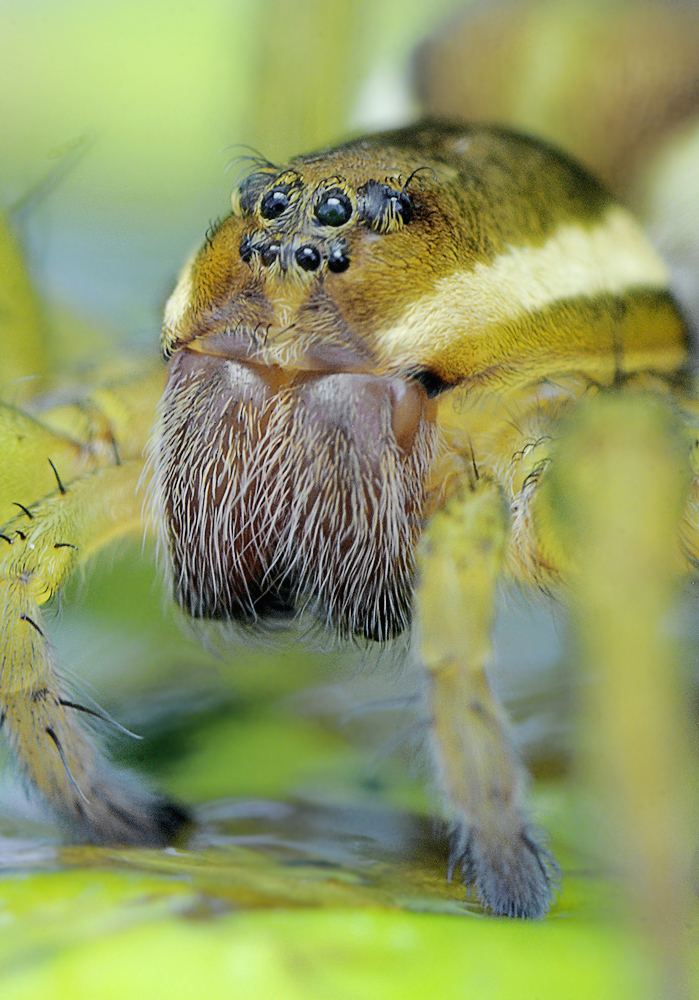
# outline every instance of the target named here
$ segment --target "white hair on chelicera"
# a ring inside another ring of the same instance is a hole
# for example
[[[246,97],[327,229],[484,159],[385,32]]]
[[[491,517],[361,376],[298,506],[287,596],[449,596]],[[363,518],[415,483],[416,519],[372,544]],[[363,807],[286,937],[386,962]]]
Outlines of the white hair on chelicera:
[[[382,380],[343,374],[327,375],[274,390],[246,364],[189,356],[173,373],[161,412],[159,435],[152,451],[155,465],[154,496],[169,557],[173,589],[182,608],[192,616],[264,624],[264,618],[308,612],[339,637],[387,641],[405,630],[410,622],[414,572],[414,551],[421,529],[427,477],[436,451],[436,433],[431,422],[419,420],[410,448],[402,449],[392,430],[392,397]]]

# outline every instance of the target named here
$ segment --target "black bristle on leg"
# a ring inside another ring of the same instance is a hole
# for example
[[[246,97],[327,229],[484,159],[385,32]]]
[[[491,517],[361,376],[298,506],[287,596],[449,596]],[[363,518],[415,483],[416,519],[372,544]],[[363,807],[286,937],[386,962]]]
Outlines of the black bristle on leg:
[[[522,827],[519,831],[506,835],[486,834],[472,828],[466,838],[461,834],[461,856],[459,860],[463,883],[473,888],[485,911],[493,916],[503,916],[528,919],[542,919],[550,910],[560,878],[560,871],[550,852],[538,843],[530,828]]]
[[[168,846],[175,842],[194,822],[191,812],[182,804],[166,799],[161,799],[154,803],[152,815],[153,827],[161,833],[163,846]]]
[[[87,839],[97,844],[164,848],[176,842],[193,823],[193,818],[186,808],[179,803],[160,797],[148,799],[117,794],[113,798],[101,791],[99,798],[102,808],[100,814],[87,817]]]

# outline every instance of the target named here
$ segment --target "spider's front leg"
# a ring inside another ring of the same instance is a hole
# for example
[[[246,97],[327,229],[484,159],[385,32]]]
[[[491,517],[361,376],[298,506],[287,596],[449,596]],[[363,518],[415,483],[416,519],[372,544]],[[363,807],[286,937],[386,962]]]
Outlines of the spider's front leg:
[[[448,814],[455,827],[454,864],[461,864],[465,882],[472,883],[479,900],[492,914],[538,918],[548,912],[552,899],[552,859],[537,843],[529,826],[523,802],[525,776],[510,738],[504,714],[490,688],[485,672],[492,655],[491,637],[496,587],[501,570],[508,531],[508,510],[499,486],[482,478],[455,495],[433,516],[423,537],[420,554],[420,581],[417,597],[422,656],[428,673],[433,749]]]
[[[36,790],[53,811],[76,834],[97,843],[121,843],[157,845],[168,843],[186,818],[180,809],[144,790],[113,767],[104,755],[93,723],[105,718],[97,708],[85,704],[58,672],[40,608],[60,586],[74,566],[115,537],[133,530],[140,525],[142,500],[136,490],[144,463],[133,460],[80,477],[62,487],[52,496],[23,509],[20,515],[2,527],[0,542],[0,720],[16,761],[32,789]]]

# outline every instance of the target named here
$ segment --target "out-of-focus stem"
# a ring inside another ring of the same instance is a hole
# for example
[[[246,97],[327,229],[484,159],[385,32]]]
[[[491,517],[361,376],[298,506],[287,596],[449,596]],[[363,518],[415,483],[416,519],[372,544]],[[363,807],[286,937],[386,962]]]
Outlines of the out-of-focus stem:
[[[366,43],[362,30],[364,23],[364,0],[273,0],[260,0],[257,40],[258,53],[255,62],[258,69],[247,132],[262,154],[276,162],[283,162],[291,156],[338,140],[346,135],[352,102],[356,94],[357,80],[364,62]]]
[[[581,720],[584,734],[581,762],[605,800],[617,846],[614,862],[625,870],[634,915],[651,938],[660,962],[659,998],[676,1000],[689,996],[686,972],[686,926],[693,878],[689,821],[693,813],[689,719],[678,670],[681,653],[669,626],[676,605],[683,566],[678,539],[688,483],[687,453],[670,410],[663,404],[643,396],[617,393],[600,396],[581,409],[561,439],[544,488],[542,510],[547,510],[570,563],[572,609],[583,666],[590,676]]]
[[[29,278],[16,237],[4,217],[0,214],[0,357],[0,388],[4,400],[14,403],[20,402],[35,393],[39,386],[37,376],[44,376],[46,372],[46,354],[45,331],[37,298]]]

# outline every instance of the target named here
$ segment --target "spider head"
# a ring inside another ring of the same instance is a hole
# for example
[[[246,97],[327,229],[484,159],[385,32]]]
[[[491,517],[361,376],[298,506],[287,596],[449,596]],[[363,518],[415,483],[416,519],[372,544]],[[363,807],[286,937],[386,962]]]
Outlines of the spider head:
[[[380,316],[409,291],[402,283],[405,266],[414,258],[416,275],[421,233],[430,214],[427,201],[409,191],[410,163],[380,163],[361,149],[302,158],[281,171],[268,166],[247,176],[233,197],[234,212],[215,229],[184,273],[166,311],[163,345],[171,361],[160,435],[160,488],[177,595],[191,615],[253,622],[306,608],[341,635],[384,640],[401,632],[410,621],[415,548],[421,527],[429,473],[436,446],[434,383],[416,377],[417,369],[382,355],[374,336]]]
[[[405,365],[380,349],[375,335],[383,317],[389,321],[427,277],[425,236],[434,244],[435,214],[425,187],[417,184],[414,160],[399,157],[378,165],[365,149],[340,154],[338,150],[299,159],[283,170],[268,165],[248,175],[233,194],[233,213],[213,230],[202,248],[187,265],[166,309],[162,343],[166,357],[182,348],[299,371],[337,371],[348,370],[405,375]]]

